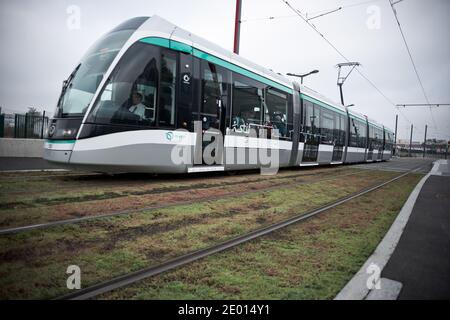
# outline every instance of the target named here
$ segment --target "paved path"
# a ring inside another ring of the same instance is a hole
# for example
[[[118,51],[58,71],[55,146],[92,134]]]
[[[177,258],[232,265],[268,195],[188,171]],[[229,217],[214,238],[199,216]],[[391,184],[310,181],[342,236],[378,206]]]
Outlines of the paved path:
[[[450,299],[450,162],[441,159],[436,171],[426,181],[413,208],[410,218],[394,252],[380,276],[403,283],[398,299]]]
[[[367,163],[352,165],[352,167],[364,169],[383,170],[389,171],[404,172],[408,171],[417,167],[421,165],[425,166],[418,172],[424,173],[428,173],[431,169],[433,165],[433,161],[436,161],[436,159],[426,158],[392,158],[391,160],[383,162],[377,162]]]

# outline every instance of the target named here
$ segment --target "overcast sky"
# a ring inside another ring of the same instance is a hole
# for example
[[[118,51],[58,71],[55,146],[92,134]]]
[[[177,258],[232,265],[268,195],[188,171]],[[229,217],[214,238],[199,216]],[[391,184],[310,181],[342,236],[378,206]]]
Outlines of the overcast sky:
[[[231,51],[233,43],[235,0],[229,0],[128,0],[124,1],[90,0],[0,0],[0,31],[1,45],[0,56],[0,104],[5,112],[22,112],[31,106],[53,112],[61,87],[61,83],[70,73],[88,47],[103,34],[125,20],[135,16],[149,16],[156,14]],[[289,0],[291,5],[312,17],[323,11],[343,7],[340,11],[311,21],[348,59],[362,63],[360,70],[394,103],[422,103],[426,102],[409,59],[388,0],[369,1],[365,0]],[[339,101],[336,64],[344,61],[330,46],[280,0],[243,0],[241,40],[241,55],[263,66],[282,73],[302,73],[318,68],[320,72],[305,79],[305,84],[334,100]],[[450,103],[450,0],[404,0],[396,5],[397,13],[426,92],[431,103]],[[355,104],[354,109],[394,129],[395,115],[399,113],[399,138],[409,138],[409,124],[414,123],[414,140],[423,140],[425,123],[429,125],[428,136],[450,140],[450,107],[433,108],[434,123],[429,109],[421,107],[406,108],[399,111],[382,96],[360,75],[354,71],[344,85],[345,104]],[[76,6],[80,11],[80,28],[70,28],[73,24],[71,6]],[[276,19],[263,19],[272,16]]]

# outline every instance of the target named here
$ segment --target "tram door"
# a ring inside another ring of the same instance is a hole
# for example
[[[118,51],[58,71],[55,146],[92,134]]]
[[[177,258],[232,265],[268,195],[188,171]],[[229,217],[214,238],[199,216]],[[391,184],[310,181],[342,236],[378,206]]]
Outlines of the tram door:
[[[202,124],[202,134],[203,132],[202,146],[203,164],[214,165],[223,164],[223,156],[225,125],[225,119],[226,115],[228,74],[226,69],[204,60],[200,64],[201,78],[201,101],[199,118]]]
[[[373,127],[369,125],[368,145],[368,151],[367,160],[373,160],[374,141],[374,131]]]
[[[383,131],[380,132],[381,138],[381,142],[379,147],[378,160],[382,160],[383,158],[384,151],[386,148],[386,133],[383,127]]]
[[[318,108],[314,108],[313,104],[308,101],[304,101],[303,127],[304,145],[304,149],[303,153],[302,162],[317,162],[319,144],[320,142],[320,135],[318,134],[319,116],[319,112],[320,112]]]
[[[335,139],[335,144],[333,150],[332,158],[332,162],[338,162],[342,161],[343,154],[345,142],[345,119],[343,115],[336,114],[334,115],[335,131],[338,132],[338,136],[336,140]]]

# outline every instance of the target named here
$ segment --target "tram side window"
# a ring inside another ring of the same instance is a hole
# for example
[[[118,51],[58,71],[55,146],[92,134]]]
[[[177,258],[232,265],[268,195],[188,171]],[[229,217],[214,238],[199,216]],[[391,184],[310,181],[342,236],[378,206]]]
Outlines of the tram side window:
[[[343,115],[336,112],[333,112],[333,123],[334,121],[333,137],[334,145],[339,146],[344,146],[345,144],[345,128],[344,117]]]
[[[350,118],[350,147],[366,148],[366,142],[367,132],[366,134],[367,125],[363,122],[359,120],[352,118]]]
[[[381,130],[372,125],[369,125],[369,141],[370,145],[373,150],[377,150],[383,147],[383,134]]]
[[[303,116],[301,130],[301,141],[305,143],[307,139],[312,137],[313,133],[314,121],[314,108],[312,103],[306,100],[303,100]]]
[[[365,122],[359,121],[357,120],[358,125],[359,129],[358,131],[359,131],[358,147],[361,148],[366,148],[367,136],[367,125]]]
[[[351,147],[357,147],[358,145],[358,126],[357,128],[355,119],[351,118],[350,119],[350,131],[349,129],[350,135],[350,143],[349,143]]]
[[[375,138],[376,143],[374,148],[379,149],[381,145],[382,141],[382,137],[380,136],[380,132],[378,128],[374,128],[374,132]]]
[[[376,144],[376,142],[374,128],[372,125],[369,125],[369,149],[374,149]]]
[[[375,143],[374,145],[374,149],[378,149],[380,147],[381,137],[379,135],[379,130],[376,128],[374,128],[374,139]]]
[[[273,128],[278,129],[279,131],[280,138],[286,138],[288,135],[288,104],[287,95],[276,90],[271,89],[267,89],[266,91],[265,106],[266,104],[265,113],[265,124],[273,126]]]
[[[87,121],[105,124],[118,124],[148,126],[155,126],[155,112],[159,78],[159,56],[160,52],[159,48],[140,43],[136,43],[127,51],[109,78]]]
[[[333,145],[334,143],[334,134],[335,125],[334,116],[333,112],[322,107],[320,121],[321,138],[321,142],[322,144]]]
[[[346,127],[345,122],[346,118],[344,115],[335,113],[336,125],[336,135],[335,137],[336,141],[336,145],[340,146],[344,146],[345,145],[346,131]]]
[[[206,61],[202,67],[202,105],[201,114],[203,126],[203,129],[206,130],[211,127],[214,128],[219,129],[221,118],[222,109],[225,107],[226,101],[226,82],[223,75],[224,71],[212,63],[206,63]]]
[[[384,150],[390,150],[390,148],[389,133],[386,131],[384,131]]]
[[[346,134],[347,133],[348,121],[347,115],[341,115],[340,119],[341,123],[341,133],[343,137],[342,140],[343,145],[345,144]]]
[[[159,100],[159,117],[159,125],[163,127],[170,127],[174,126],[175,120],[175,115],[176,73],[177,62],[176,59],[176,54],[168,51],[163,51],[163,54],[161,56],[161,80]]]
[[[287,137],[290,141],[292,139],[293,131],[294,131],[293,118],[293,98],[292,94],[288,94],[288,104],[287,131]]]
[[[380,139],[379,144],[379,149],[383,149],[384,145],[384,134],[383,130],[379,129],[378,130]]]
[[[385,139],[386,137],[385,146],[385,150],[391,151],[393,147],[393,141],[392,134],[386,131],[385,132]]]
[[[316,136],[315,137],[319,142],[320,144],[320,140],[321,134],[322,134],[320,125],[321,123],[322,113],[321,109],[322,109],[319,105],[315,104],[313,104],[314,108],[314,113],[312,119],[313,132]]]
[[[232,125],[232,130],[236,132],[249,133],[251,128],[257,129],[256,128],[261,125],[262,117],[262,86],[256,82],[240,75],[234,74],[233,77],[233,93],[232,116],[231,127]]]

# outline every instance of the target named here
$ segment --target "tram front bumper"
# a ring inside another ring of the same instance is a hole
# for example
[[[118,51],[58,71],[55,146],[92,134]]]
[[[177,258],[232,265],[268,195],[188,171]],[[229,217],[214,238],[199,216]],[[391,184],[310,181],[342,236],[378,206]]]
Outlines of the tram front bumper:
[[[73,145],[74,147],[74,142],[70,141],[59,141],[57,140],[53,141],[49,140],[44,143],[44,153],[43,158],[48,161],[56,163],[68,164],[72,153]]]

